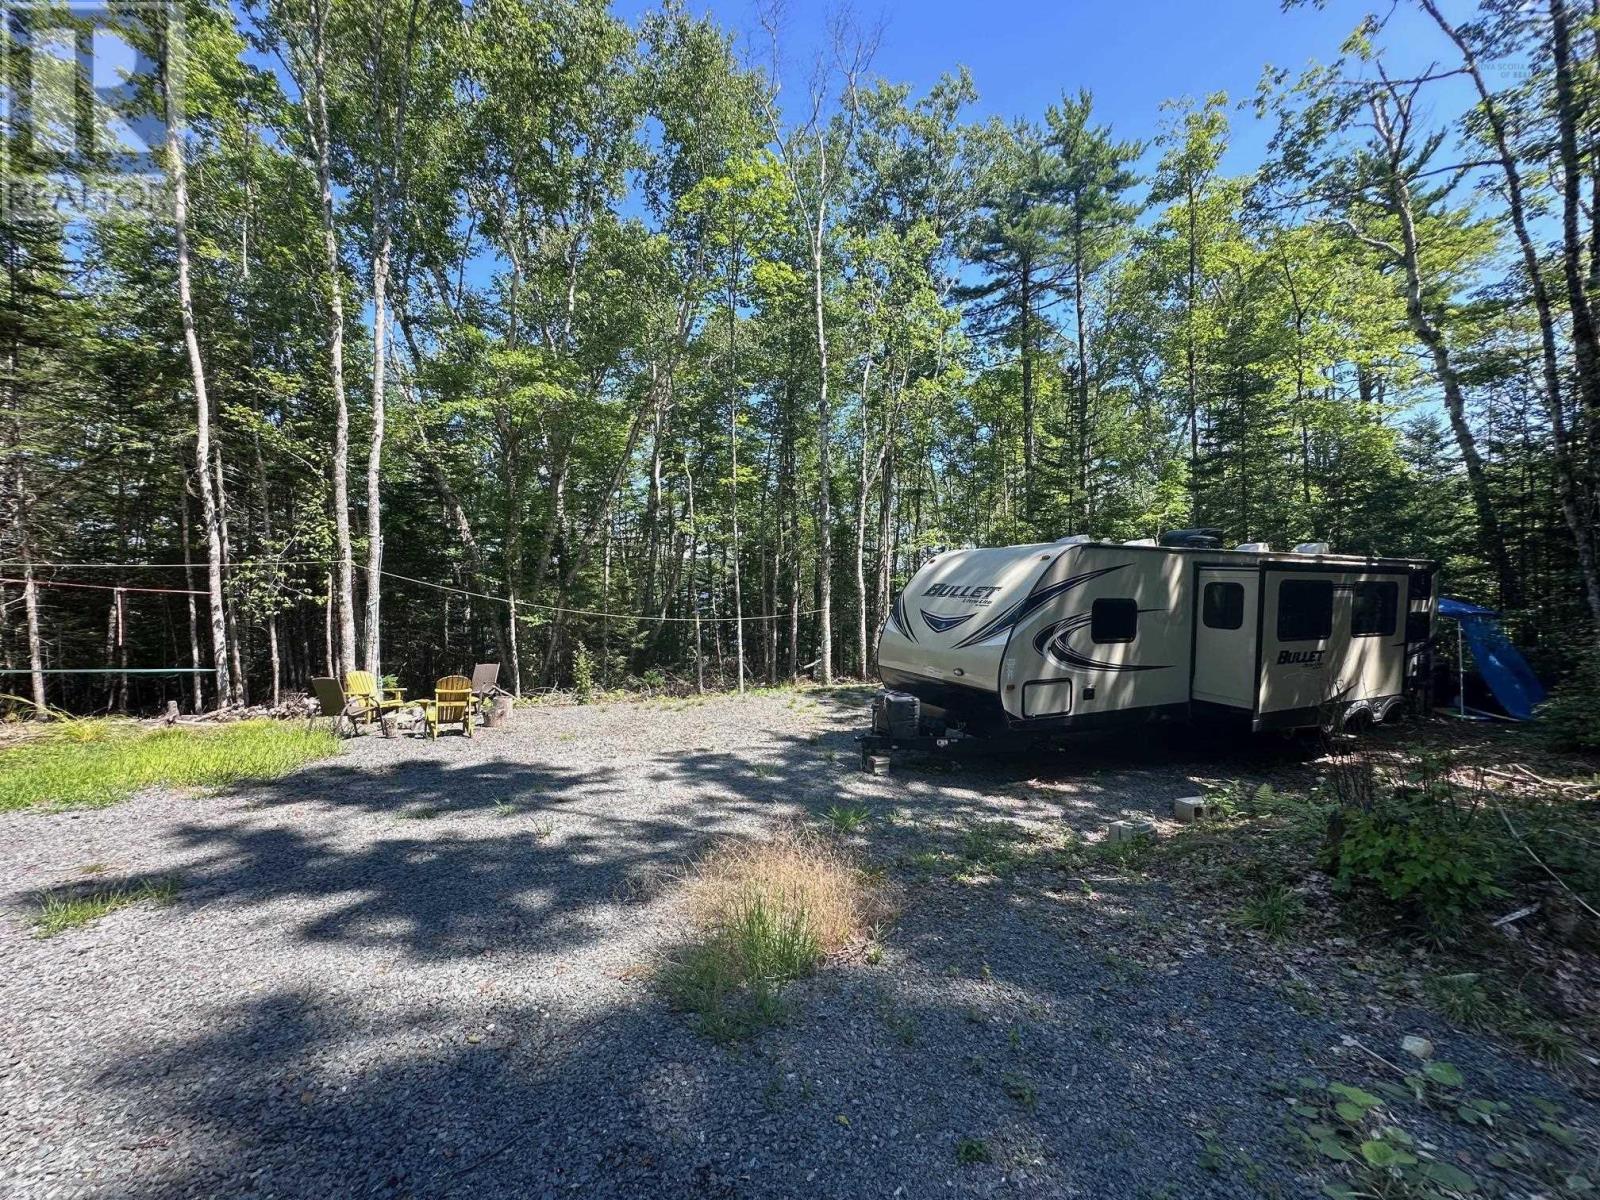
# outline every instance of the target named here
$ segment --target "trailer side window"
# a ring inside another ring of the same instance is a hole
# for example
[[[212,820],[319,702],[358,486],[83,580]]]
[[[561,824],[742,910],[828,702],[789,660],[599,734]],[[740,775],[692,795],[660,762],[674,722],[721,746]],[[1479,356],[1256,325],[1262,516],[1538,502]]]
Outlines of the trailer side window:
[[[1208,628],[1228,630],[1236,630],[1242,627],[1244,610],[1244,586],[1239,582],[1211,582],[1206,585],[1203,593],[1202,610],[1203,623]]]
[[[1351,626],[1352,636],[1392,636],[1396,630],[1398,602],[1398,584],[1394,582],[1359,582],[1353,587]]]
[[[1124,643],[1134,641],[1137,633],[1138,611],[1136,601],[1130,598],[1102,598],[1094,601],[1091,610],[1091,639],[1095,644]]]
[[[1320,641],[1330,636],[1332,629],[1332,607],[1333,585],[1331,580],[1305,580],[1285,579],[1280,583],[1278,594],[1277,635],[1279,641]]]

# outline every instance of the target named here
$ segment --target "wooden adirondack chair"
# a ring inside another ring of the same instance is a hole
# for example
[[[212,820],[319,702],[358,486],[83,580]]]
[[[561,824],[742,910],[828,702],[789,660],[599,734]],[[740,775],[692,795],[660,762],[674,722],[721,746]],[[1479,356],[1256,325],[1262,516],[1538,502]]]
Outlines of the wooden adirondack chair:
[[[313,692],[319,706],[318,715],[332,718],[335,732],[341,735],[356,733],[355,718],[351,711],[352,705],[337,679],[329,677],[314,677],[311,681]]]
[[[365,671],[351,671],[346,674],[344,688],[348,708],[353,709],[352,718],[369,723],[375,719],[381,719],[385,713],[407,707],[407,702],[402,698],[404,689],[396,688],[380,689],[373,673]]]
[[[464,736],[471,737],[473,733],[473,719],[474,699],[471,679],[460,674],[440,678],[436,683],[434,698],[421,700],[430,738],[437,738],[440,725],[461,723]]]

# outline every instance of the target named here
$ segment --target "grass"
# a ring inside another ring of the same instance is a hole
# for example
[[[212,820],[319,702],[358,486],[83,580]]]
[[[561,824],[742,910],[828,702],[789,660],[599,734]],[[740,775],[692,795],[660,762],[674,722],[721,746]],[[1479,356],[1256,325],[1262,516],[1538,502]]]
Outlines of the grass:
[[[37,936],[47,938],[91,923],[117,910],[146,901],[165,905],[177,896],[178,883],[171,879],[158,879],[140,883],[88,891],[70,891],[45,894],[39,897],[32,924]]]
[[[965,1166],[989,1163],[993,1161],[993,1154],[987,1142],[981,1139],[965,1137],[958,1141],[955,1150],[955,1159],[958,1164]]]
[[[1283,885],[1275,885],[1264,890],[1241,906],[1237,913],[1237,921],[1241,926],[1259,931],[1271,940],[1280,941],[1287,939],[1301,923],[1305,915],[1305,907],[1302,898]]]
[[[870,809],[865,805],[856,805],[842,806],[835,804],[825,812],[824,817],[833,830],[841,834],[852,834],[864,827],[870,815]]]
[[[723,842],[692,868],[685,880],[685,906],[696,936],[663,970],[660,984],[675,1007],[697,1014],[703,1032],[719,1041],[731,1040],[781,1020],[784,1014],[783,985],[812,973],[823,961],[863,935],[882,913],[882,900],[873,881],[837,847],[797,829],[786,829],[767,842]]]
[[[36,807],[97,807],[113,804],[148,786],[199,787],[281,776],[303,763],[335,754],[340,740],[328,730],[308,730],[303,725],[269,720],[245,721],[212,729],[169,729],[140,733],[119,722],[76,720],[0,753],[0,811]]]

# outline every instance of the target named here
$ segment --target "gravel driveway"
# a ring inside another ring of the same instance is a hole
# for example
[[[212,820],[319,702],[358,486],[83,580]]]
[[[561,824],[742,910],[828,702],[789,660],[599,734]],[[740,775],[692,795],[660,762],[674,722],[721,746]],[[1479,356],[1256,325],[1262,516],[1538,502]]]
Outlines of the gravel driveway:
[[[1340,1063],[1342,1032],[1382,1039],[1421,1029],[1465,1067],[1515,1082],[1529,1070],[1414,1013],[1312,1011],[1206,938],[1202,917],[1126,876],[1021,884],[929,874],[918,868],[986,820],[1020,829],[1096,829],[1121,812],[1161,813],[1203,779],[1307,770],[1280,750],[1248,750],[1244,762],[1144,741],[1094,744],[1078,756],[949,772],[909,768],[879,779],[858,773],[850,734],[861,724],[865,692],[842,690],[675,702],[519,710],[510,729],[429,740],[356,738],[336,758],[275,782],[213,795],[147,794],[106,810],[5,816],[0,858],[0,1193],[12,1197],[780,1197],[1067,1196],[1138,1199],[1316,1194],[1283,1149],[1282,1101],[1265,1084]],[[794,1019],[741,1045],[713,1046],[650,990],[648,969],[682,932],[670,872],[712,838],[818,813],[836,803],[866,803],[874,817],[858,841],[905,889],[880,961],[844,963],[793,989]],[[46,941],[28,934],[24,911],[48,887],[175,875],[182,891],[170,907],[134,906]],[[992,1162],[958,1165],[961,1140],[982,1141]]]

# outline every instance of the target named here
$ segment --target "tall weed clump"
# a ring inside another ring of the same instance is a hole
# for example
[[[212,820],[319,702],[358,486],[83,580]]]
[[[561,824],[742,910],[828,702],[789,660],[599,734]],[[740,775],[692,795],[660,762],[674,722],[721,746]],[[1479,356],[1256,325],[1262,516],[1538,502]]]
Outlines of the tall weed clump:
[[[673,1005],[696,1014],[705,1033],[718,1040],[730,1040],[775,1022],[784,1015],[783,986],[812,973],[825,959],[844,950],[882,916],[884,904],[880,891],[837,844],[798,829],[786,829],[767,841],[722,843],[691,868],[684,880],[684,906],[693,930],[693,939],[668,962],[660,982]]]

